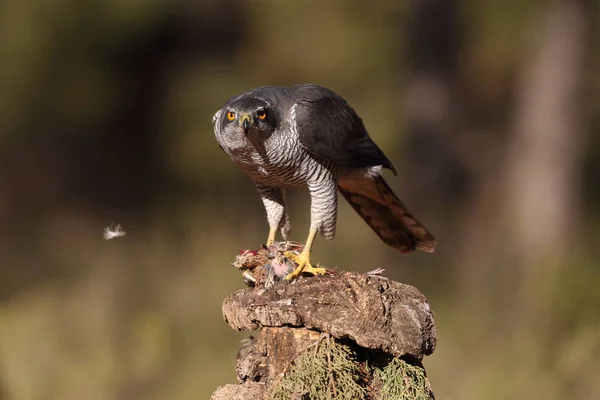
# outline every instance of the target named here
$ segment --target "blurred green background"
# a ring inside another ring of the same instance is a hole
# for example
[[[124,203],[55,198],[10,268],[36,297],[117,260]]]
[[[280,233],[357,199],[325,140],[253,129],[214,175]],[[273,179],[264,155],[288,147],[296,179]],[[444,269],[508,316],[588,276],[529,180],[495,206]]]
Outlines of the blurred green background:
[[[362,117],[370,133],[401,173],[384,175],[400,197],[440,241],[435,254],[416,253],[407,257],[385,246],[342,199],[336,240],[317,239],[312,258],[328,267],[362,271],[383,267],[387,277],[417,286],[431,301],[439,333],[438,348],[424,363],[438,399],[592,399],[600,392],[600,131],[600,12],[597,1],[573,0],[318,1],[250,0],[101,0],[74,1],[4,0],[0,5],[0,399],[207,399],[219,385],[235,382],[235,355],[247,333],[234,333],[220,316],[223,297],[245,286],[231,263],[240,249],[256,248],[267,238],[265,211],[251,181],[217,148],[210,117],[231,96],[254,87],[273,84],[317,83],[331,88],[346,98]],[[309,196],[305,190],[291,191],[292,240],[304,241],[309,222]],[[112,222],[122,224],[127,236],[106,242],[101,231]]]

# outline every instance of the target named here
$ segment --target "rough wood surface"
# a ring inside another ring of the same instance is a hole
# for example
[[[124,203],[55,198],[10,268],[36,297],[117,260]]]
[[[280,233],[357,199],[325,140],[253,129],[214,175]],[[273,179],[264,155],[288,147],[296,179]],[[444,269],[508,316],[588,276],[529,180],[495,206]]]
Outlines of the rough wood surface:
[[[303,278],[290,282],[281,282],[271,288],[249,289],[241,290],[227,297],[224,302],[222,308],[224,319],[234,329],[251,331],[263,327],[304,327],[321,332],[325,332],[339,339],[349,338],[366,349],[381,350],[394,356],[403,356],[407,355],[419,360],[433,352],[436,344],[436,331],[432,312],[426,299],[415,287],[386,279],[382,277],[352,272],[342,272],[313,277]]]
[[[239,382],[252,381],[264,383],[270,387],[286,370],[294,359],[303,352],[315,346],[322,338],[321,333],[304,328],[267,328],[262,329],[257,337],[255,338],[239,351],[236,364],[236,368]]]
[[[245,382],[241,384],[229,384],[219,388],[212,394],[210,400],[254,400],[263,399],[265,395],[265,385],[255,382]]]
[[[249,399],[261,399],[266,396],[267,389],[272,388],[287,370],[298,355],[315,346],[323,337],[321,333],[303,328],[282,328],[263,328],[258,335],[241,348],[237,357],[236,368],[239,385],[227,385],[218,389],[212,396],[210,400]]]
[[[301,277],[290,282],[284,277],[294,269],[294,264],[284,255],[286,251],[298,254],[302,249],[302,244],[291,242],[277,242],[259,249],[241,251],[232,265],[241,272],[244,282],[252,288],[237,291],[225,299],[222,306],[224,320],[234,329],[240,331],[253,331],[260,329],[238,352],[236,366],[238,385],[226,385],[213,392],[212,400],[239,399],[268,399],[272,400],[303,399],[379,400],[386,399],[409,400],[434,399],[421,359],[434,351],[436,344],[436,331],[432,312],[426,298],[414,287],[389,280],[380,275],[382,270],[363,273],[327,270],[324,276]]]
[[[364,349],[357,346],[350,340],[336,341],[329,335],[304,328],[281,327],[275,328],[261,328],[260,333],[241,348],[237,356],[236,368],[239,385],[227,385],[220,387],[213,393],[211,400],[251,399],[278,400],[288,399],[311,400],[330,398],[349,400],[381,400],[385,399],[406,400],[434,400],[433,393],[422,364],[415,360],[398,362],[404,367],[385,372],[393,362],[399,360],[383,352]],[[331,348],[343,343],[351,349],[346,362],[346,368],[353,368],[354,372],[337,368],[337,372],[330,366],[336,362],[329,359],[329,355],[334,356]],[[355,384],[365,388],[358,396],[344,392],[344,386],[348,384],[348,379],[359,381]],[[275,395],[276,389],[286,379],[292,379],[294,389],[293,393]],[[306,367],[306,359],[300,363],[304,369],[303,379],[293,372],[299,360],[307,355],[315,362]],[[323,374],[329,377],[312,396],[307,387],[307,381],[323,381]],[[381,375],[388,377],[396,385],[401,382],[401,387],[395,386],[395,393],[386,392],[385,382]],[[318,359],[323,357],[323,349],[326,349],[328,361],[326,365],[318,363]],[[342,379],[337,373],[346,372],[346,377]],[[384,373],[379,376],[372,368]]]

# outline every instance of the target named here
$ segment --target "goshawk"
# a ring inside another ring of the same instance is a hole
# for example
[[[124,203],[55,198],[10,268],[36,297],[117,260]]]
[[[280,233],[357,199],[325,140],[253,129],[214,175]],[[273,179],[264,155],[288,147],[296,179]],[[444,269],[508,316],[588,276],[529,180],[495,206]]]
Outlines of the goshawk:
[[[266,244],[273,244],[278,228],[286,241],[291,229],[285,203],[285,187],[307,186],[311,197],[311,220],[309,233],[301,255],[287,254],[297,265],[296,269],[285,278],[289,280],[303,273],[324,274],[326,269],[312,267],[310,260],[311,248],[317,232],[330,241],[335,235],[337,211],[337,190],[341,193],[354,209],[385,243],[404,253],[411,253],[417,249],[432,253],[437,243],[430,232],[414,218],[381,176],[382,167],[397,173],[391,162],[369,136],[362,120],[348,103],[332,90],[314,84],[302,84],[289,87],[275,86],[259,87],[229,99],[223,107],[215,113],[212,120],[217,141],[226,154],[254,181],[264,204],[270,229]]]

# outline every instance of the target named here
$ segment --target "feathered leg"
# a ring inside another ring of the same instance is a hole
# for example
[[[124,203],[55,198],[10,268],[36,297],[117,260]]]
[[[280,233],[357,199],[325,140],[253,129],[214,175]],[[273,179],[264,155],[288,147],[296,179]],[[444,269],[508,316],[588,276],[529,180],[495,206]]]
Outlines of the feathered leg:
[[[285,256],[289,258],[298,264],[297,268],[285,278],[289,280],[303,273],[310,273],[314,275],[323,274],[327,271],[323,268],[313,267],[310,261],[310,255],[314,240],[318,232],[322,233],[325,238],[330,240],[334,237],[335,233],[337,213],[337,187],[332,177],[326,172],[321,172],[328,175],[315,182],[308,181],[308,187],[311,198],[311,226],[303,251],[299,256],[292,253],[286,252]]]
[[[284,239],[286,239],[290,232],[291,228],[286,210],[285,201],[285,193],[283,189],[275,187],[261,185],[257,184],[257,188],[261,197],[267,214],[267,218],[269,225],[269,232],[266,244],[269,245],[273,244],[276,238],[277,229],[281,229],[281,233]]]

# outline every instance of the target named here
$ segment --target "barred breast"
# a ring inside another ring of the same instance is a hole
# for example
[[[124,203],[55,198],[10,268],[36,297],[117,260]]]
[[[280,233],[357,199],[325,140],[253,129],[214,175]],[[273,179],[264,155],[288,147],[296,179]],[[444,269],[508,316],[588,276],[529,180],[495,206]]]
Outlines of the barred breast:
[[[321,160],[311,155],[293,138],[282,135],[274,135],[265,142],[260,151],[258,146],[239,149],[231,153],[231,158],[255,181],[262,184],[280,187],[299,186],[306,186],[308,182],[317,182],[327,176],[331,177],[340,175],[339,167],[326,160]]]

